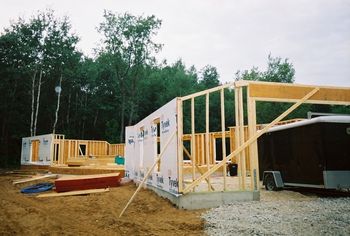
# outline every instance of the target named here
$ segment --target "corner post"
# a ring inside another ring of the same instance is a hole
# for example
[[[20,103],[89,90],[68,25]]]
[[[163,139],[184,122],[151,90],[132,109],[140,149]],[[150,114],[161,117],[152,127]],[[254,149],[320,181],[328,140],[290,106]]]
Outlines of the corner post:
[[[250,185],[251,190],[256,191],[260,190],[259,189],[259,172],[258,155],[257,140],[256,140],[249,145],[250,167],[251,184]],[[247,88],[247,92],[248,114],[248,128],[249,138],[253,137],[256,133],[257,132],[256,127],[256,100],[250,97],[249,85]]]
[[[182,98],[177,98],[177,149],[178,169],[178,192],[181,193],[183,192],[183,101],[180,99]]]

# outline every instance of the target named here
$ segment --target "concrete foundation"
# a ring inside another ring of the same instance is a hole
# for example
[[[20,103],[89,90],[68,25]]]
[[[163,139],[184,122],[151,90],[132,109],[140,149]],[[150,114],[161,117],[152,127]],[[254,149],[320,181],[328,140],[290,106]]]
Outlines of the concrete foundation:
[[[185,209],[192,210],[199,209],[212,208],[217,207],[224,204],[227,204],[239,201],[249,201],[260,200],[260,191],[237,191],[215,192],[198,192],[188,193],[184,195],[180,195],[172,194],[161,189],[151,186],[147,186],[147,188],[152,190],[160,196],[170,200],[176,206],[181,209]]]

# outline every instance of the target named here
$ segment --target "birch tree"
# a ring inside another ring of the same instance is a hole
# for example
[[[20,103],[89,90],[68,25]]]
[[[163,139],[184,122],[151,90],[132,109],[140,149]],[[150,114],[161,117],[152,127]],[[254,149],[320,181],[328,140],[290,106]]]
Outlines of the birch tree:
[[[71,33],[70,32],[71,27],[67,16],[62,19],[55,18],[53,10],[48,10],[44,12],[41,12],[27,20],[20,18],[15,22],[11,24],[9,28],[5,29],[5,34],[12,34],[16,39],[16,46],[13,50],[21,53],[20,69],[24,70],[27,73],[31,80],[31,87],[30,91],[31,95],[30,135],[35,136],[37,132],[38,118],[40,107],[41,89],[43,84],[49,79],[48,76],[55,70],[60,70],[59,78],[61,78],[65,62],[69,56],[74,52],[78,37]]]

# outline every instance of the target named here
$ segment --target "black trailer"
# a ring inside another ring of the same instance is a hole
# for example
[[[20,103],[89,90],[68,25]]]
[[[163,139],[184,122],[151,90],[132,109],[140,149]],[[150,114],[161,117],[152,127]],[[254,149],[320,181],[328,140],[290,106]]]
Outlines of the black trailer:
[[[276,190],[285,186],[313,187],[317,188],[336,189],[350,189],[350,116],[325,116],[274,127],[258,139],[259,161],[259,166],[263,182],[267,190]]]

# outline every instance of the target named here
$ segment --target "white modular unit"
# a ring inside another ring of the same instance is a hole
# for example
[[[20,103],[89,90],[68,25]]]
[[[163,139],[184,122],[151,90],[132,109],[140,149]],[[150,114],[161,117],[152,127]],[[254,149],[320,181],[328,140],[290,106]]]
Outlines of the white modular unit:
[[[53,136],[52,134],[48,134],[46,135],[42,135],[22,138],[21,161],[21,165],[50,165],[52,160],[51,161],[52,157],[51,155],[53,146],[52,144],[53,140]]]
[[[177,100],[176,98],[157,110],[135,125],[133,126],[126,127],[126,139],[125,156],[126,162],[125,166],[126,176],[132,179],[136,182],[141,181],[153,164],[162,150],[164,153],[159,165],[158,163],[145,183],[152,186],[174,194],[178,194],[177,144]],[[164,146],[170,141],[168,146],[164,149]]]

